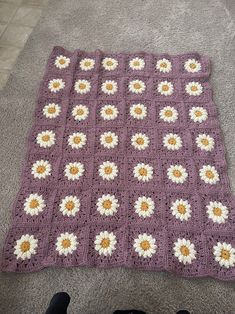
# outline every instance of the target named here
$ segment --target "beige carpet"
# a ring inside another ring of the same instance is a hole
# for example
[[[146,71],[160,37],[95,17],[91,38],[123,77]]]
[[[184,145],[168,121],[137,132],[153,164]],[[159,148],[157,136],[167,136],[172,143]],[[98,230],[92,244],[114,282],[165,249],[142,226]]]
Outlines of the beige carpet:
[[[235,12],[232,0],[223,1],[215,0],[127,0],[52,0],[49,4],[20,56],[8,83],[1,95],[0,131],[1,141],[0,158],[1,162],[0,175],[1,179],[0,196],[1,203],[0,212],[0,238],[2,243],[10,221],[11,206],[19,186],[19,177],[25,150],[25,137],[31,124],[38,84],[42,77],[46,61],[53,45],[61,45],[69,49],[78,48],[88,50],[100,49],[111,51],[130,51],[143,50],[156,52],[182,53],[188,51],[197,51],[211,57],[213,63],[212,82],[214,90],[214,97],[220,116],[220,120],[225,137],[231,185],[235,191],[235,88],[235,79],[234,75],[235,53],[234,37],[235,33],[234,19],[231,14]],[[31,274],[0,274],[0,313],[29,314],[43,312],[53,293],[63,290],[68,292],[72,298],[69,313],[94,314],[108,314],[118,308],[136,308],[144,310],[148,313],[173,313],[182,308],[187,309],[193,313],[235,313],[235,295],[233,283],[226,283],[207,278],[189,280],[163,273],[155,273],[122,269],[103,270],[83,268],[65,269],[52,268]]]

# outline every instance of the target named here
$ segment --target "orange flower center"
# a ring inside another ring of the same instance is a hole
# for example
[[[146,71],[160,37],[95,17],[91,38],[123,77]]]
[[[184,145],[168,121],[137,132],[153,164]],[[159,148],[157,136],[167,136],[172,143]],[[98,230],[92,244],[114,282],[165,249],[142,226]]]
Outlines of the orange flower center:
[[[109,108],[105,110],[105,113],[108,115],[112,115],[113,114],[113,110],[110,108]]]
[[[207,170],[205,175],[206,175],[207,178],[212,179],[214,178],[214,174],[211,170]]]
[[[60,83],[58,82],[54,82],[53,85],[54,88],[59,88],[60,87]]]
[[[107,61],[106,65],[109,66],[113,66],[113,62],[110,60],[108,61]]]
[[[42,139],[44,142],[48,142],[50,140],[50,136],[48,135],[44,135],[43,137],[42,135]]]
[[[168,117],[172,117],[173,115],[173,114],[172,110],[166,110],[165,112],[165,116]]]
[[[91,66],[91,62],[89,61],[87,61],[84,63],[85,67],[90,67]]]
[[[84,83],[79,83],[79,89],[84,90],[86,88],[86,84]]]
[[[140,115],[141,113],[142,115],[142,109],[137,107],[136,109],[135,107],[135,113]]]
[[[79,144],[81,142],[81,138],[79,136],[75,136],[73,139],[73,140],[75,144]]]
[[[144,143],[144,139],[141,137],[140,137],[136,139],[136,143],[139,145],[143,145]]]
[[[149,204],[147,202],[143,201],[141,204],[141,210],[144,211],[148,211],[149,207]]]
[[[112,136],[107,136],[105,139],[106,143],[112,143],[113,141],[113,140]]]
[[[62,242],[62,247],[65,249],[69,248],[71,245],[71,241],[68,239],[64,239]]]
[[[226,260],[229,260],[230,256],[230,252],[228,250],[224,249],[222,249],[221,252],[221,257]]]
[[[172,137],[173,138],[169,138],[168,141],[168,143],[171,145],[176,145],[176,139]]]
[[[136,60],[137,61],[134,61],[133,65],[137,67],[140,65],[140,62]]]
[[[82,109],[78,109],[77,111],[77,115],[82,116],[84,114],[84,110]]]
[[[65,64],[65,59],[60,59],[59,62],[61,65]]]
[[[110,200],[106,200],[102,203],[104,204],[102,204],[105,209],[111,209],[112,203]]]
[[[186,212],[186,208],[183,204],[179,204],[177,207],[179,213],[181,214],[185,214]]]
[[[174,176],[178,178],[182,176],[182,175],[181,171],[177,170],[174,170],[173,173]]]
[[[162,90],[164,91],[168,91],[169,90],[169,86],[165,84],[165,85],[162,86]]]
[[[103,239],[102,239],[101,243],[101,247],[104,248],[108,248],[110,245],[110,239],[106,238],[105,238]]]
[[[29,241],[25,241],[21,243],[20,248],[23,253],[27,252],[28,250],[29,252],[30,246],[30,242]]]
[[[74,166],[75,167],[71,167],[70,169],[70,173],[74,175],[78,174],[79,172],[79,168]]]
[[[68,211],[73,210],[75,206],[74,202],[72,201],[68,201],[65,206]]]
[[[45,172],[46,168],[45,166],[38,166],[37,169],[37,173],[41,174]]]
[[[192,86],[191,87],[191,91],[196,92],[198,89],[198,87],[194,85]]]
[[[133,84],[134,89],[140,89],[141,88],[141,84],[139,83],[134,83],[134,86]]]
[[[183,256],[188,256],[190,252],[187,246],[183,245],[182,247],[181,245],[180,251]]]
[[[39,205],[39,204],[38,200],[34,199],[32,200],[31,201],[29,207],[32,209],[34,209],[38,207]]]
[[[147,172],[148,173],[146,168],[140,168],[139,170],[139,174],[142,176],[147,176]]]
[[[201,140],[201,142],[204,146],[208,146],[209,144],[209,140],[205,138]]]
[[[109,83],[107,84],[106,85],[106,89],[108,90],[112,90],[113,88],[113,84]]]
[[[220,216],[222,215],[222,211],[221,208],[217,207],[213,208],[213,213],[214,215],[219,217]]]
[[[167,67],[167,63],[166,62],[162,62],[160,65],[160,67],[165,68]]]
[[[189,67],[192,69],[195,69],[196,68],[196,64],[194,63],[190,63]]]
[[[108,166],[107,167],[106,166],[104,170],[105,174],[111,174],[112,172],[112,167]]]
[[[48,113],[52,114],[56,112],[56,111],[55,107],[49,107],[48,109]]]
[[[202,112],[198,110],[195,111],[195,116],[197,117],[201,117],[202,116]]]
[[[140,243],[140,247],[145,251],[149,250],[150,249],[150,245],[149,241],[145,240]]]

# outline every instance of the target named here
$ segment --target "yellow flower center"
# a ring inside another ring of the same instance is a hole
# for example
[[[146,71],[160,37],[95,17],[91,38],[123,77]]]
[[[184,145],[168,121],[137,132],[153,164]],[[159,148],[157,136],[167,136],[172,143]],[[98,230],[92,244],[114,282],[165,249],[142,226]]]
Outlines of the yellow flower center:
[[[60,83],[58,82],[54,82],[53,85],[54,88],[59,88],[60,87]]]
[[[211,170],[207,170],[205,174],[207,178],[212,179],[214,178],[214,174]]]
[[[42,165],[40,166],[38,166],[36,172],[40,174],[44,173],[46,171],[46,167]]]
[[[136,60],[137,61],[134,61],[133,65],[136,67],[140,66],[140,62]]]
[[[72,166],[70,169],[70,173],[73,175],[75,175],[79,173],[79,168],[75,166]]]
[[[185,214],[186,213],[186,209],[185,205],[181,204],[180,203],[177,207],[179,213],[181,214]]]
[[[166,92],[167,91],[169,90],[169,86],[166,84],[162,86],[162,90]]]
[[[47,142],[50,140],[50,136],[49,135],[45,135],[43,136],[42,137],[42,141]]]
[[[160,67],[165,68],[167,68],[167,63],[166,62],[162,62],[160,65]]]
[[[143,145],[145,141],[144,140],[142,137],[140,137],[136,139],[136,143],[139,145]]]
[[[67,249],[68,248],[71,246],[71,241],[69,239],[65,239],[63,240],[62,241],[62,245],[63,249]]]
[[[142,168],[139,169],[139,174],[142,176],[147,176],[148,172],[147,173],[147,169],[142,167]]]
[[[31,201],[29,205],[30,208],[33,209],[37,208],[39,205],[39,204],[38,200],[34,199],[32,200]]]
[[[217,207],[214,207],[213,210],[213,214],[216,216],[220,217],[222,215],[222,211],[221,208]]]
[[[192,69],[195,69],[196,68],[196,64],[194,63],[190,63],[189,67]]]
[[[109,83],[107,84],[106,85],[106,89],[109,90],[113,90],[113,84]]]
[[[149,204],[147,202],[143,201],[141,204],[141,210],[144,211],[148,211],[149,207]]]
[[[110,239],[106,238],[105,238],[103,239],[102,239],[101,243],[101,247],[104,248],[108,248],[110,245]]]
[[[65,59],[60,59],[59,62],[61,65],[65,64]]]
[[[106,65],[109,66],[113,66],[113,62],[110,60],[106,62]]]
[[[104,170],[105,174],[111,174],[113,170],[112,171],[112,167],[108,166],[107,167],[106,166]]]
[[[182,174],[180,170],[174,170],[173,173],[174,176],[178,178],[182,176]]]
[[[20,248],[23,253],[27,252],[28,250],[29,252],[30,246],[30,242],[29,241],[25,241],[21,243]]]
[[[79,83],[79,89],[84,90],[86,88],[86,84],[84,83]]]
[[[113,140],[112,136],[106,136],[105,141],[107,142],[105,143],[109,143],[108,144],[113,142]]]
[[[68,201],[65,206],[68,211],[73,210],[75,206],[74,202],[72,201]]]
[[[195,111],[195,116],[197,117],[201,117],[202,116],[202,112],[198,110]]]
[[[228,250],[224,249],[222,249],[221,252],[221,257],[226,260],[229,260],[230,256],[230,252]]]
[[[141,88],[141,84],[139,83],[134,83],[134,86],[133,84],[134,89],[140,89]]]
[[[113,110],[110,108],[109,108],[105,110],[106,115],[113,115]]]
[[[80,136],[75,136],[73,139],[73,140],[75,144],[79,144],[81,141],[81,140]]]
[[[134,109],[136,110],[134,110],[136,114],[140,115],[141,113],[142,115],[142,109],[138,107],[136,108]]]
[[[187,246],[183,245],[182,247],[181,245],[180,251],[183,256],[188,256],[190,253],[189,248]]]
[[[168,143],[171,145],[176,145],[176,139],[172,137],[173,138],[169,138],[168,141]]]
[[[195,85],[194,85],[192,86],[191,87],[191,91],[196,92],[198,89],[199,88]]]
[[[150,248],[150,244],[148,240],[145,240],[140,243],[140,247],[145,251],[149,250]]]
[[[84,115],[84,110],[82,109],[78,109],[77,111],[77,115],[80,116]]]
[[[208,146],[209,144],[209,140],[205,138],[201,140],[201,142],[204,146]]]
[[[173,115],[173,114],[172,110],[166,110],[165,112],[165,116],[168,117],[172,117]]]
[[[89,61],[85,61],[84,66],[86,67],[90,67],[91,66],[91,62]]]
[[[102,204],[105,209],[111,209],[112,203],[110,200],[106,200],[102,203],[104,204]]]
[[[51,114],[55,113],[56,112],[56,108],[54,107],[49,107],[48,109],[48,113]]]

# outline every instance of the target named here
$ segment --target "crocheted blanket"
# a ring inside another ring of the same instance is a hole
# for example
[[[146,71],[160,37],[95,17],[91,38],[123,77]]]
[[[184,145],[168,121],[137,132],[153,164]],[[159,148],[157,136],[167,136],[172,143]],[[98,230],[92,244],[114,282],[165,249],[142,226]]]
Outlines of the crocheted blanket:
[[[13,207],[12,224],[7,236],[3,252],[2,269],[6,271],[23,272],[35,271],[48,266],[91,266],[104,267],[123,266],[158,271],[165,270],[188,277],[211,276],[227,281],[235,278],[235,202],[231,192],[227,173],[223,140],[209,82],[210,66],[208,58],[192,53],[172,56],[167,54],[157,55],[143,52],[135,53],[105,53],[98,50],[92,53],[77,50],[72,53],[60,47],[55,47],[50,55],[45,74],[40,86],[33,127],[29,135],[26,159],[22,174],[21,187]]]

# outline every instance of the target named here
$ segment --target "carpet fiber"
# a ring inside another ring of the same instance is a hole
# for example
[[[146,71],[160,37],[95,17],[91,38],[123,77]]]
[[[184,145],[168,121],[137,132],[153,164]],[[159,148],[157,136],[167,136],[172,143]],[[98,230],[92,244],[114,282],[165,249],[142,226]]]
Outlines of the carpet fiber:
[[[53,46],[58,44],[72,50],[78,47],[87,50],[93,50],[97,47],[103,50],[114,51],[140,51],[167,52],[173,54],[195,51],[209,55],[212,61],[212,84],[214,88],[214,100],[217,106],[226,144],[232,190],[235,190],[235,168],[232,163],[235,155],[234,120],[234,77],[232,77],[234,60],[234,20],[231,15],[233,8],[222,1],[145,1],[96,1],[95,7],[93,1],[77,1],[51,1],[34,31],[18,61],[7,85],[1,96],[1,240],[2,242],[9,226],[12,203],[19,188],[19,177],[24,154],[25,139],[33,114],[38,86],[43,74],[43,67]],[[77,308],[83,313],[109,313],[118,308],[136,308],[144,310],[148,313],[173,313],[182,307],[194,313],[231,313],[235,312],[234,292],[232,284],[220,282],[213,279],[184,279],[164,273],[154,273],[120,268],[105,270],[84,268],[64,269],[51,268],[32,274],[1,274],[1,286],[0,311],[6,313],[42,313],[53,292],[66,290],[73,297],[69,313],[77,313]]]

